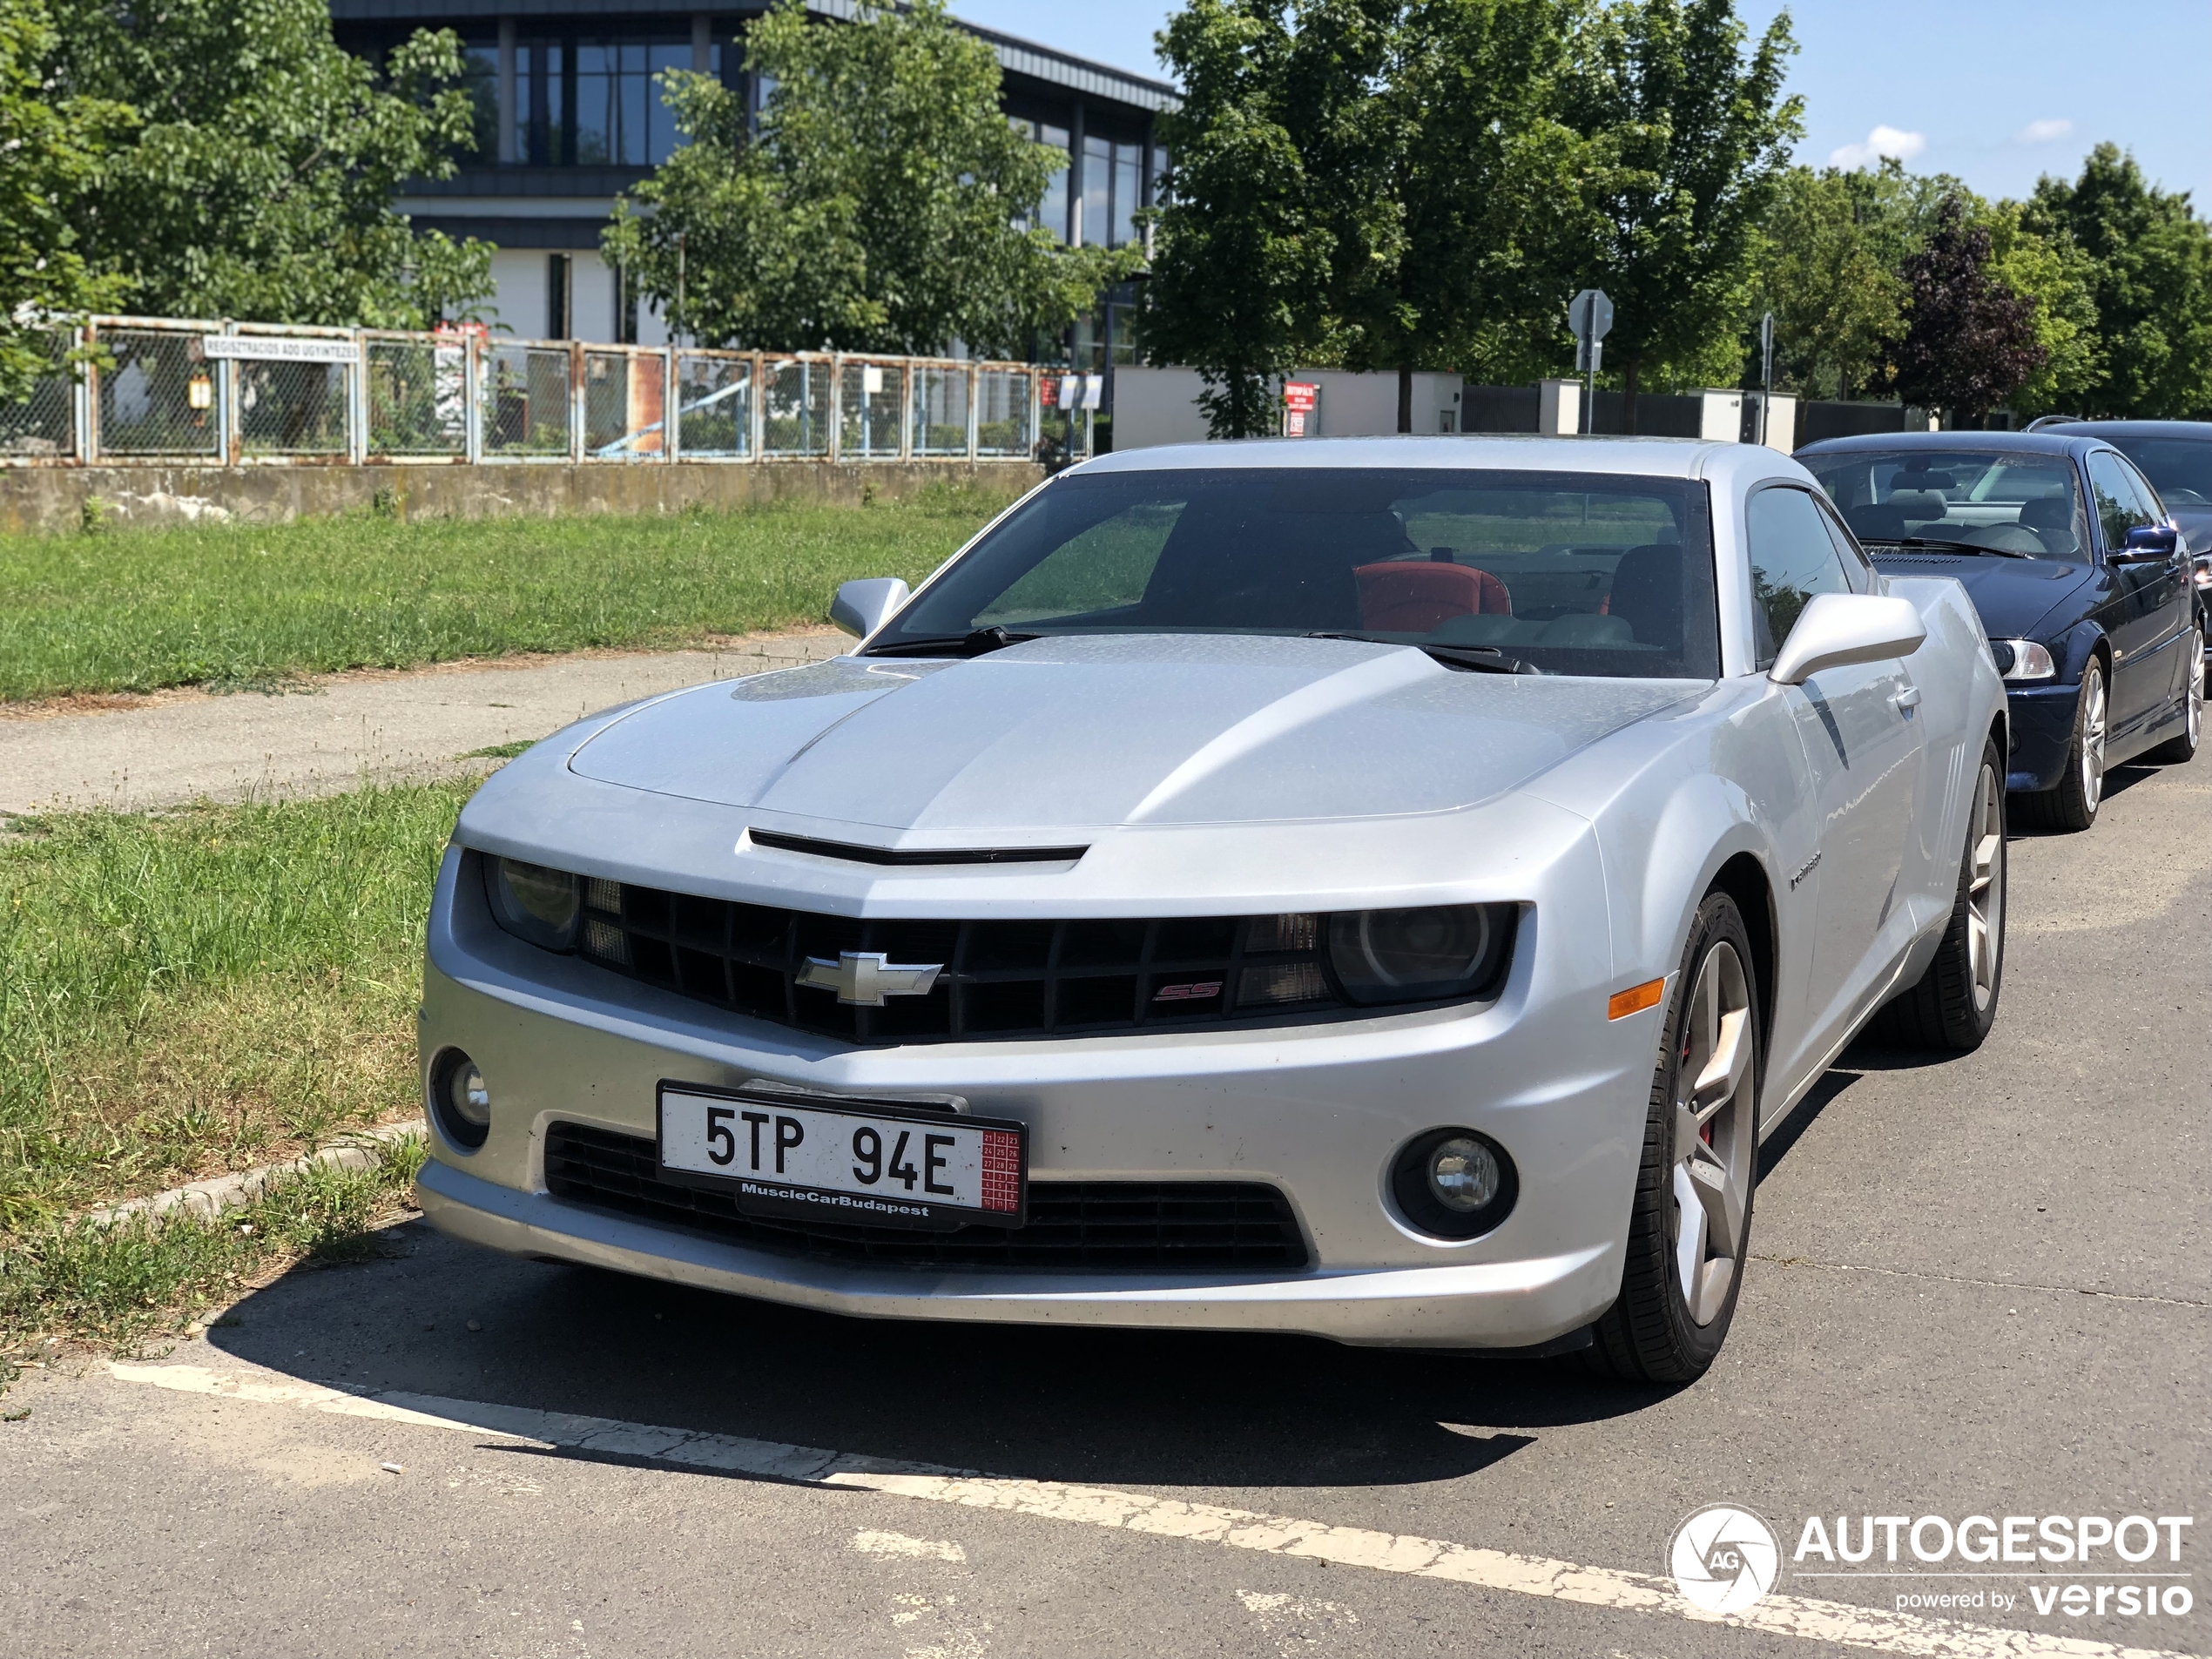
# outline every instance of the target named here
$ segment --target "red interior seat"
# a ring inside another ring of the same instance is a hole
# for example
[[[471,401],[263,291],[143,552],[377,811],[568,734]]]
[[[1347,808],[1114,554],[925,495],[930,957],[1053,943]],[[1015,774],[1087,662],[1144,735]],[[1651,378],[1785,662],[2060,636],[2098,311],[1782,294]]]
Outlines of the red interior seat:
[[[1478,614],[1511,615],[1510,594],[1503,583],[1489,571],[1453,563],[1406,560],[1372,563],[1355,568],[1361,599],[1363,628],[1378,631],[1428,633],[1449,617]]]

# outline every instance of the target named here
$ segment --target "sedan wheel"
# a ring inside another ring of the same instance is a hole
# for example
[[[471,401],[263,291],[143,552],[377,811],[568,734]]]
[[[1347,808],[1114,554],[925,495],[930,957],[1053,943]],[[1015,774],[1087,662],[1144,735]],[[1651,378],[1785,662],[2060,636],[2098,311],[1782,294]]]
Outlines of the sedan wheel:
[[[2049,791],[2020,797],[2021,818],[2040,826],[2066,831],[2080,831],[2093,825],[2101,804],[2106,768],[2107,706],[2105,675],[2101,660],[2093,655],[2083,674],[2066,769],[2057,787]]]
[[[2205,694],[2204,633],[2200,627],[2192,637],[2190,678],[2185,691],[2182,707],[2184,730],[2146,753],[2144,759],[2161,765],[2185,764],[2194,759],[2201,738]]]
[[[1716,892],[1703,900],[1692,923],[1662,1033],[1629,1228],[1620,1295],[1593,1328],[1593,1366],[1629,1381],[1685,1382],[1702,1375],[1719,1352],[1740,1294],[1750,1238],[1757,1156],[1757,1113],[1762,1072],[1760,1001],[1754,958],[1740,913],[1731,897]]]
[[[1935,956],[1919,981],[1886,1006],[1869,1028],[1876,1040],[1933,1051],[1966,1052],[1979,1047],[1993,1026],[2004,970],[2006,860],[2003,761],[1996,741],[1986,742],[1969,813],[1952,914]]]
[[[1735,945],[1722,940],[1710,950],[1694,981],[1676,1074],[1672,1190],[1677,1285],[1689,1318],[1699,1325],[1710,1325],[1726,1305],[1737,1275],[1748,1213],[1756,1132],[1750,1122],[1753,1040],[1747,976]]]

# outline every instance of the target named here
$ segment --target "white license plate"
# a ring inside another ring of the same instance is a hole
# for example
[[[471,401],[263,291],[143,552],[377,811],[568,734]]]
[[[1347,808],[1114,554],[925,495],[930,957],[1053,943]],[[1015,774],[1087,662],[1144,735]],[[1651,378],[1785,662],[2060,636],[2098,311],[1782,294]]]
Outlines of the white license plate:
[[[664,1081],[658,1089],[658,1162],[666,1178],[730,1194],[743,1210],[859,1224],[947,1230],[977,1221],[1018,1228],[1026,1219],[1026,1132],[1019,1123],[975,1118],[945,1109],[898,1102],[837,1101],[744,1091],[720,1091]]]

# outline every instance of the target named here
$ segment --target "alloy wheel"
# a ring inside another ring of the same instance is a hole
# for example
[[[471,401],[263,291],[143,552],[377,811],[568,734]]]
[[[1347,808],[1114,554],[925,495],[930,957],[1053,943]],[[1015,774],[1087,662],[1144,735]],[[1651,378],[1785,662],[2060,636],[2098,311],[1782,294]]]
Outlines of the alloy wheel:
[[[1744,966],[1732,943],[1716,942],[1699,966],[1690,992],[1676,1072],[1672,1179],[1675,1252],[1680,1288],[1689,1319],[1700,1325],[1710,1325],[1726,1305],[1744,1242],[1756,1144],[1754,1089],[1754,1028]]]
[[[2105,766],[2107,711],[2104,682],[2101,669],[2093,662],[2084,680],[2081,738],[2081,787],[2083,801],[2093,813],[2101,803]]]
[[[1972,991],[1977,1012],[1986,1009],[1996,994],[2003,941],[2004,870],[2005,849],[2002,815],[2002,787],[1993,770],[1986,765],[1980,771],[1972,825],[1972,872],[1966,901],[1967,944]]]

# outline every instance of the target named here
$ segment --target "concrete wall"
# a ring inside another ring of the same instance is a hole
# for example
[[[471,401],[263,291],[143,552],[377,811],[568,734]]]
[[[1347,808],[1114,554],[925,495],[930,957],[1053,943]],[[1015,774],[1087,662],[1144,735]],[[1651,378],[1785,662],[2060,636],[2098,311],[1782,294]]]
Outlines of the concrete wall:
[[[1207,425],[1196,403],[1204,386],[1197,370],[1186,367],[1117,367],[1115,373],[1113,445],[1117,451],[1207,440]],[[1306,428],[1308,436],[1389,435],[1397,432],[1398,377],[1395,372],[1360,373],[1333,369],[1299,369],[1290,378],[1319,386],[1316,410]],[[1461,376],[1420,372],[1413,377],[1413,430],[1418,435],[1460,430]]]
[[[712,509],[779,500],[859,505],[868,489],[883,500],[906,499],[931,483],[970,484],[1009,496],[1035,486],[1045,474],[1028,461],[993,461],[970,467],[960,463],[586,465],[554,464],[246,467],[0,468],[0,531],[32,532],[77,529],[85,520],[87,502],[98,498],[103,516],[118,524],[150,526],[206,521],[272,523],[369,509],[380,501],[401,515],[461,517],[672,513],[695,502]]]

